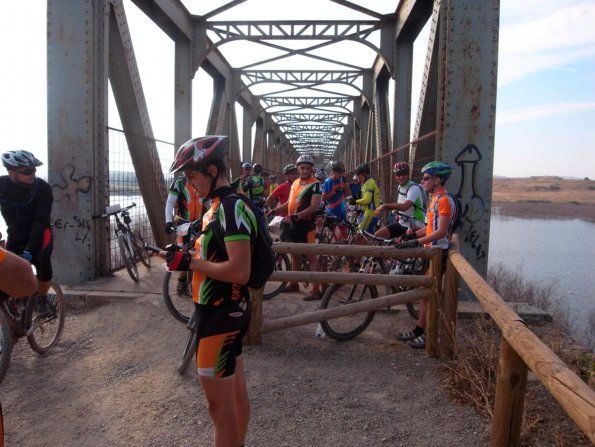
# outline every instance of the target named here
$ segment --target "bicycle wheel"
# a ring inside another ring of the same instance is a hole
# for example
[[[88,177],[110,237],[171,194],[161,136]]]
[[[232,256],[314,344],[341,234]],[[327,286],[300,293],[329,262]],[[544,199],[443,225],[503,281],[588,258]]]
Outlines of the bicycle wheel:
[[[182,356],[182,360],[177,369],[178,373],[182,375],[184,374],[190,362],[194,356],[196,352],[197,344],[197,332],[195,326],[195,315],[193,314],[188,324],[188,328],[190,332],[183,351]]]
[[[278,281],[269,281],[265,284],[262,297],[264,301],[272,298],[278,295],[286,286],[288,282]],[[280,253],[276,255],[275,271],[291,271],[291,266],[289,258],[286,254]]]
[[[139,282],[139,275],[134,254],[133,248],[131,247],[130,238],[124,235],[120,235],[118,238],[118,242],[122,259],[122,263],[123,262],[129,275],[134,282]]]
[[[183,323],[188,323],[195,307],[191,292],[192,276],[192,272],[183,272],[186,276],[186,281],[181,283],[178,281],[178,277],[171,274],[174,272],[167,271],[164,276],[162,288],[162,292],[165,304],[168,310],[175,319]]]
[[[138,232],[134,232],[131,237],[132,243],[133,241],[134,251],[137,259],[141,261],[147,268],[151,268],[151,257],[149,251],[145,249],[144,244],[144,240]]]
[[[33,295],[28,299],[26,307],[25,320],[27,331],[27,338],[30,345],[33,350],[40,354],[44,353],[49,349],[57,344],[63,330],[65,318],[65,304],[63,292],[60,287],[56,282],[52,281],[47,296],[50,314],[45,316],[39,316],[37,301],[37,296]]]
[[[332,308],[375,298],[378,296],[376,288],[373,286],[357,284],[350,285],[342,284],[334,284],[326,290],[321,303],[321,309]],[[344,341],[352,339],[365,330],[374,318],[375,311],[363,312],[348,316],[336,318],[331,320],[322,321],[321,325],[325,333],[330,337],[340,341]]]
[[[407,275],[424,275],[427,267],[427,260],[423,258],[409,258],[404,260],[394,260],[394,264],[387,266],[383,263],[383,274],[388,270],[390,274]],[[406,307],[407,311],[412,318],[416,320],[419,316],[419,312],[420,302],[407,302]],[[412,290],[414,287],[400,286],[387,287],[386,288],[387,295]]]
[[[8,369],[13,344],[11,332],[9,324],[6,318],[2,312],[0,312],[0,383],[2,383]]]

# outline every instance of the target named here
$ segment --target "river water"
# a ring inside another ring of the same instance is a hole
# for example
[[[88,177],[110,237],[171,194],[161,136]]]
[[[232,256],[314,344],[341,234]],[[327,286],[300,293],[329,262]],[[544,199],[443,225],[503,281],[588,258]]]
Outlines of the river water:
[[[539,285],[553,286],[553,298],[557,298],[560,309],[568,311],[577,334],[588,327],[587,321],[595,311],[595,223],[574,219],[537,219],[505,216],[496,212],[492,214],[490,230],[489,267],[501,262],[510,269],[521,270],[524,278]]]

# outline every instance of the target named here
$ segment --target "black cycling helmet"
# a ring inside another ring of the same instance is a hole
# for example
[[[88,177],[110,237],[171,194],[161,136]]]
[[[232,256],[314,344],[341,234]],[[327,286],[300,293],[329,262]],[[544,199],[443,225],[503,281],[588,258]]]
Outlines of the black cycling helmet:
[[[242,165],[242,169],[249,169],[251,170],[253,168],[251,164],[252,163],[244,162]]]
[[[344,164],[340,161],[334,161],[330,163],[330,167],[331,171],[335,172],[339,172],[343,173],[345,172],[345,168]]]
[[[367,176],[370,174],[370,168],[368,164],[364,163],[365,164],[361,164],[355,169],[355,173],[356,175],[363,174]]]
[[[228,137],[215,135],[216,136],[205,136],[192,139],[181,145],[170,168],[170,173],[176,173],[182,171],[196,171],[204,169],[211,165],[221,161],[227,156],[229,150]]]
[[[283,169],[283,173],[286,174],[292,171],[297,170],[297,168],[295,164],[287,164]]]
[[[259,164],[255,164],[252,166],[252,170],[253,168],[255,174],[259,174],[262,170],[263,169],[261,165]]]
[[[38,167],[44,164],[34,156],[31,152],[23,150],[15,150],[13,151],[8,151],[2,154],[2,162],[5,168],[10,169],[15,169],[27,167]]]

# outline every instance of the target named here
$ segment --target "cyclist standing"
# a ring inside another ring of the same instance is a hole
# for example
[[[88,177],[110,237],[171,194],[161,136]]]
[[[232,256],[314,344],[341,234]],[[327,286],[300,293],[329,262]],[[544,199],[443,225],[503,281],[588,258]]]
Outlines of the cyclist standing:
[[[214,424],[216,446],[243,446],[248,425],[250,408],[245,379],[242,354],[242,338],[249,328],[250,316],[250,291],[247,285],[251,269],[251,244],[255,242],[258,223],[251,207],[235,193],[226,176],[225,158],[229,151],[228,136],[206,136],[189,140],[179,148],[170,171],[182,172],[195,188],[201,198],[211,198],[213,203],[202,219],[202,235],[195,243],[196,255],[170,248],[165,256],[169,270],[193,271],[193,297],[196,306],[198,343],[196,359],[199,378],[208,403],[209,413]]]
[[[427,196],[421,185],[410,180],[410,168],[407,162],[396,162],[393,167],[393,172],[398,183],[397,193],[398,195],[397,203],[389,203],[381,205],[376,209],[375,214],[378,216],[386,210],[398,210],[401,214],[398,222],[389,225],[378,230],[374,235],[384,238],[396,238],[402,236],[405,232],[411,228],[420,228],[424,226],[424,222],[427,205]]]
[[[244,195],[243,188],[244,183],[252,174],[252,164],[245,161],[242,165],[241,175],[237,178],[231,182],[231,187],[238,193]]]
[[[352,194],[344,176],[345,172],[345,168],[343,163],[339,161],[333,161],[330,166],[331,170],[331,175],[326,179],[322,185],[322,199],[326,204],[325,213],[337,217],[342,220],[346,220],[346,214],[347,210],[345,198],[352,195]],[[341,238],[347,238],[347,229],[341,226]]]
[[[165,208],[165,231],[168,235],[174,233],[175,229],[174,223],[178,219],[189,221],[194,221],[198,219],[202,216],[203,208],[203,203],[192,184],[183,176],[175,178],[170,187]],[[186,293],[187,289],[187,276],[186,272],[182,272],[178,277],[177,290],[178,294]],[[176,241],[180,243],[184,241]]]
[[[243,184],[242,189],[248,196],[252,201],[253,203],[262,208],[264,207],[265,198],[265,182],[262,176],[260,175],[262,171],[262,166],[259,164],[254,164],[252,168],[254,173],[254,175],[249,176]]]
[[[51,262],[51,258],[53,247],[53,237],[51,229],[51,211],[53,200],[52,190],[49,184],[36,176],[36,168],[44,164],[30,152],[24,150],[6,151],[2,156],[2,162],[9,175],[0,176],[0,209],[7,227],[7,240],[6,249],[21,256],[35,266],[38,285],[38,308],[40,314],[48,314],[47,294],[53,274]]]
[[[287,204],[289,197],[292,184],[298,178],[297,167],[293,164],[289,164],[284,167],[283,172],[287,180],[287,181],[276,187],[267,198],[265,205],[266,204],[272,211],[272,213],[283,217],[288,215],[287,207],[280,207],[278,206]],[[280,225],[280,240],[284,242],[290,242],[291,240],[289,233],[289,229],[290,225],[283,220]]]
[[[421,170],[422,176],[422,184],[425,191],[432,196],[427,212],[427,223],[425,227],[406,236],[409,240],[398,245],[397,248],[428,246],[437,246],[443,250],[443,268],[445,268],[447,252],[449,248],[456,206],[452,198],[447,195],[445,184],[452,172],[451,166],[440,161],[432,161],[424,166]],[[425,334],[427,307],[427,301],[423,300],[420,305],[419,316],[414,329],[410,331],[399,333],[398,338],[403,341],[407,341],[409,346],[415,348],[425,348]]]
[[[321,184],[313,175],[314,158],[307,154],[299,156],[296,162],[299,176],[292,184],[288,201],[275,209],[275,211],[288,210],[288,215],[283,219],[289,226],[289,235],[291,242],[302,243],[315,243],[315,216],[320,207],[321,197]],[[319,283],[314,283],[311,294],[303,298],[304,301],[318,300],[322,298]],[[320,271],[318,257],[312,254],[308,259],[312,271]],[[292,253],[292,266],[294,270],[299,270],[299,259]],[[299,291],[299,286],[296,282],[288,285],[284,291]]]
[[[361,192],[361,198],[357,199],[351,199],[351,202],[359,206],[364,211],[362,219],[358,227],[360,230],[374,233],[378,220],[374,213],[379,205],[379,189],[373,177],[370,176],[370,168],[368,164],[361,164],[356,168],[355,173],[358,179],[358,182],[362,185]]]

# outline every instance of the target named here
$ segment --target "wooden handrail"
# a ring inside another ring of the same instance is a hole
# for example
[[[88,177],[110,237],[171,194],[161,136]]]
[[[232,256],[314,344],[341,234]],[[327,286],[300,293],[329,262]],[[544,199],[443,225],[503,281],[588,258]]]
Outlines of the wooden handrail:
[[[384,247],[380,246],[353,245],[337,244],[316,244],[275,242],[272,247],[276,253],[288,253],[310,255],[321,255],[350,256],[355,257],[366,256],[381,257],[386,258],[393,257],[401,259],[404,258],[431,258],[438,253],[441,254],[442,250],[436,247],[418,248],[406,248],[398,249],[393,246]]]
[[[528,328],[524,322],[475,270],[458,251],[452,249],[449,253],[449,260],[477,298],[484,310],[486,310],[502,331],[502,336],[518,356],[534,373],[591,441],[595,443],[595,392],[586,384]],[[522,411],[503,404],[511,401],[510,395],[518,392],[518,383],[524,379],[515,373],[515,384],[512,380],[506,385],[506,377],[510,377],[510,370],[504,370],[507,363],[518,369],[518,362],[511,360],[504,362],[503,355],[508,359],[512,359],[509,348],[504,345],[501,349],[501,354],[497,388],[502,392],[496,396],[496,407],[492,429],[492,446],[509,445],[518,445],[518,433],[514,432],[520,429],[520,422],[514,418],[522,417]],[[507,429],[509,433],[502,433]],[[520,404],[517,398],[516,405]]]
[[[324,283],[333,284],[359,284],[389,286],[399,286],[422,287],[430,288],[433,284],[432,277],[421,275],[390,275],[357,273],[335,272],[288,271],[277,271],[272,274],[270,281],[295,282]]]

